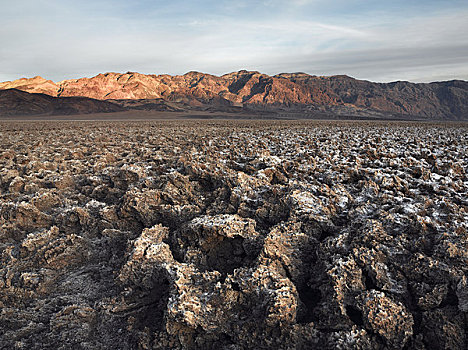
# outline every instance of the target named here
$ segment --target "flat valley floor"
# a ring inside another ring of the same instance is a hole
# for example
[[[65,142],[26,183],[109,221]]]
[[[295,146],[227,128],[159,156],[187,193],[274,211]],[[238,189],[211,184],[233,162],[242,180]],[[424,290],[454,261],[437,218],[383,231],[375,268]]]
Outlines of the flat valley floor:
[[[466,349],[468,345],[468,123],[195,120],[107,121],[0,121],[0,349],[14,349],[382,349]]]

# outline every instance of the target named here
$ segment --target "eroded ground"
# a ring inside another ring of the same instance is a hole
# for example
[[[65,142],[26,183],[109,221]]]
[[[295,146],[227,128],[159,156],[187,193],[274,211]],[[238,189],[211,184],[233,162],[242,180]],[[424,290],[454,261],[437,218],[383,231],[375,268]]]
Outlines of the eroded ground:
[[[466,125],[299,122],[154,121],[150,122],[69,122],[1,123],[0,136],[0,348],[15,349],[363,349],[467,349],[468,272],[468,130]]]

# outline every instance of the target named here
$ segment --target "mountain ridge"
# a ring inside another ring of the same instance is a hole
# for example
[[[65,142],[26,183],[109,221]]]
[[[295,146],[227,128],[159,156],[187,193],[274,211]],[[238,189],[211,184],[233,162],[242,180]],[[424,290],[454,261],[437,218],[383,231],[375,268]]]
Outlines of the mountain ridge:
[[[118,112],[126,110],[119,105],[110,102],[92,99],[85,97],[74,97],[60,98],[41,93],[30,93],[17,89],[8,89],[0,90],[0,115],[5,116],[38,115],[66,115],[81,114]]]
[[[455,80],[427,83],[415,83],[404,81],[397,81],[389,83],[377,83],[353,78],[346,75],[324,76],[316,76],[301,72],[291,73],[282,73],[272,76],[255,71],[240,70],[219,76],[193,71],[188,72],[183,75],[167,75],[142,74],[137,72],[118,73],[114,72],[101,73],[93,77],[63,80],[57,83],[41,77],[23,78],[13,81],[0,83],[0,90],[12,88],[32,93],[41,93],[56,97],[86,97],[98,100],[107,100],[120,105],[130,105],[123,100],[144,101],[139,104],[133,103],[133,107],[151,109],[147,101],[158,100],[158,106],[165,103],[178,103],[182,109],[187,108],[222,110],[236,108],[253,111],[304,113],[312,111],[355,116],[375,113],[387,116],[411,116],[429,120],[436,119],[468,119],[468,82],[461,80]]]

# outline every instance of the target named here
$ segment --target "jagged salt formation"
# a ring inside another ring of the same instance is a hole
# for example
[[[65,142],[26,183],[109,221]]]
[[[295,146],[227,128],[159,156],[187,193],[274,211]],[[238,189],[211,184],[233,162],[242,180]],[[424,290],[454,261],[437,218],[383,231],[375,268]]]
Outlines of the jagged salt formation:
[[[466,126],[368,123],[180,122],[134,123],[3,123],[0,144],[0,348],[15,349],[272,349],[350,349],[467,349],[468,279],[468,211],[467,191],[468,137]]]

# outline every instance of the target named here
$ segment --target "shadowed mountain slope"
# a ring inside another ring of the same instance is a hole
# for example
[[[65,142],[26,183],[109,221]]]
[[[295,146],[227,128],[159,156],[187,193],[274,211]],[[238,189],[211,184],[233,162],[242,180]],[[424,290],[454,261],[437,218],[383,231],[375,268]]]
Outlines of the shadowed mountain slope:
[[[60,98],[38,93],[29,93],[15,89],[8,89],[6,90],[0,90],[0,115],[6,116],[19,115],[59,115],[80,114],[110,112],[116,112],[124,110],[122,107],[111,102],[92,99],[85,97],[74,97]]]

